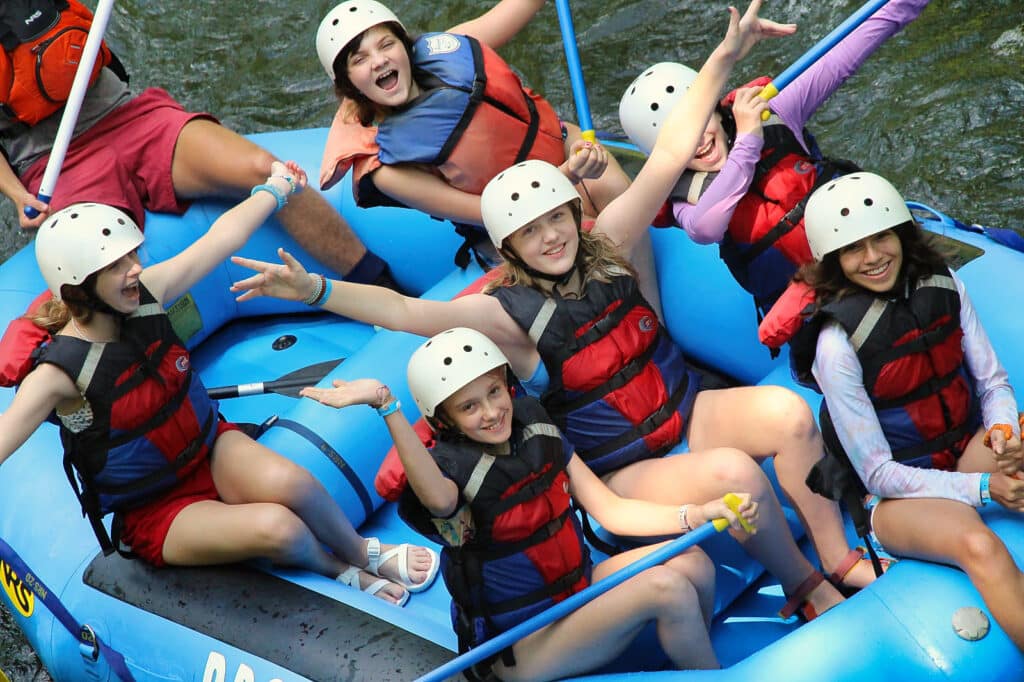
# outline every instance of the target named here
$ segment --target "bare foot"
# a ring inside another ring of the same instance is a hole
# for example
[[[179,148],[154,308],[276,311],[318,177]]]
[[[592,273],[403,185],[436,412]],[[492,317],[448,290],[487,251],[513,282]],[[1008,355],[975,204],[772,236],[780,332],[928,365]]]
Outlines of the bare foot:
[[[402,576],[400,562],[402,545],[381,544],[381,562],[376,572],[381,576],[406,587],[415,588],[436,575],[435,563],[438,559],[435,553],[425,547],[409,544],[405,544],[407,578]]]

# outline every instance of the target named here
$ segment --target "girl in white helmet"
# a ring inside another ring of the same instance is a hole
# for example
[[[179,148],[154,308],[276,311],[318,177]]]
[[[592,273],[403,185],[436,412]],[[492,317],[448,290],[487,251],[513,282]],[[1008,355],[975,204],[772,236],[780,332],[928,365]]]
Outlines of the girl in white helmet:
[[[601,213],[591,233],[582,232],[580,201],[570,181],[553,165],[534,159],[509,168],[489,183],[481,198],[489,237],[505,258],[497,285],[487,294],[474,294],[443,302],[406,298],[381,289],[336,282],[322,306],[347,317],[428,336],[455,326],[471,327],[487,334],[502,349],[513,370],[541,400],[582,457],[618,495],[669,504],[719,497],[732,489],[747,490],[761,505],[763,529],[743,545],[779,578],[790,599],[787,614],[803,607],[808,618],[838,603],[841,597],[797,550],[766,476],[746,452],[762,457],[774,455],[783,482],[802,481],[822,450],[809,407],[796,394],[778,387],[751,387],[699,392],[699,377],[688,369],[679,348],[668,338],[649,302],[641,295],[629,257],[695,149],[702,128],[733,63],[764,36],[788,33],[792,29],[758,18],[759,0],[753,1],[743,18],[732,8],[729,31],[691,87],[691,95],[672,111],[650,156],[630,187]],[[315,281],[291,255],[281,251],[282,265],[237,258],[235,262],[260,273],[233,285],[242,300],[261,294],[299,300],[308,296]],[[693,453],[686,457],[661,457],[687,437]]]
[[[822,424],[830,454],[816,472],[823,492],[839,498],[850,485],[856,494],[870,493],[871,523],[876,539],[892,553],[953,564],[966,571],[993,615],[1017,645],[1024,650],[1024,577],[1002,542],[975,511],[994,501],[1012,511],[1024,512],[1024,461],[1014,392],[960,280],[907,209],[899,192],[886,179],[865,172],[841,177],[814,192],[806,208],[807,236],[815,261],[799,273],[810,294],[788,314],[799,323],[811,315],[791,340],[794,371],[823,393]],[[852,463],[853,476],[842,477]]]
[[[217,407],[190,366],[189,353],[169,322],[162,303],[177,298],[239,248],[268,217],[306,184],[305,173],[294,164],[273,163],[273,174],[253,189],[252,196],[220,216],[206,233],[174,258],[142,268],[138,252],[145,238],[125,212],[102,204],[78,203],[56,212],[43,223],[36,238],[36,257],[54,299],[34,321],[53,335],[24,379],[8,409],[0,415],[0,464],[14,453],[53,411],[59,418],[66,462],[76,469],[78,484],[74,488],[106,554],[125,546],[132,554],[154,565],[205,565],[261,557],[324,574],[399,605],[430,582],[437,567],[437,554],[423,547],[381,545],[377,538],[362,539],[324,488],[305,469],[257,443],[232,424],[219,419]],[[114,512],[113,538],[105,531],[101,517]]]
[[[716,109],[704,131],[699,148],[670,196],[674,222],[699,244],[720,244],[721,256],[738,282],[752,295],[759,315],[769,311],[799,266],[810,261],[802,220],[804,206],[813,189],[837,175],[857,169],[851,163],[824,157],[805,126],[810,118],[871,54],[922,12],[930,0],[891,0],[835,46],[768,103],[758,95],[769,79],[761,78],[729,94]],[[683,95],[695,72],[679,63],[659,63],[648,68],[624,91],[618,113],[625,133],[644,151],[650,150],[668,106]],[[761,117],[767,110],[774,114],[765,122]]]
[[[453,622],[463,650],[476,646],[657,548],[657,544],[625,552],[592,567],[570,500],[570,494],[611,531],[636,536],[661,536],[686,532],[713,518],[726,517],[737,532],[742,528],[738,517],[719,499],[680,507],[623,498],[613,492],[586,466],[535,399],[510,395],[507,358],[489,338],[474,329],[454,328],[434,336],[413,353],[408,365],[409,388],[417,405],[437,432],[437,443],[429,453],[401,412],[398,400],[377,380],[336,381],[334,388],[304,388],[301,394],[335,407],[370,404],[384,417],[406,472],[409,485],[401,501],[401,514],[412,526],[442,544],[442,572],[455,606]],[[707,631],[714,604],[714,566],[697,546],[659,566],[644,571],[558,621],[537,631],[468,673],[474,679],[543,680],[576,675],[616,659],[648,621],[655,621],[660,644],[677,668],[718,668]],[[736,509],[749,525],[758,520],[757,504],[745,493]]]
[[[502,0],[484,14],[441,33],[429,33],[413,40],[395,14],[377,0],[346,0],[332,9],[321,22],[316,37],[317,53],[341,101],[325,149],[320,178],[322,190],[334,184],[351,168],[353,192],[359,206],[398,203],[461,224],[460,232],[475,243],[487,244],[482,225],[479,194],[488,181],[502,169],[520,160],[540,158],[559,166],[583,196],[586,214],[593,216],[628,185],[627,176],[599,143],[582,141],[578,126],[562,123],[548,102],[524,85],[495,51],[513,38],[544,5],[544,0]],[[462,267],[469,260],[466,250],[456,260]],[[480,89],[481,73],[486,75],[486,87]]]

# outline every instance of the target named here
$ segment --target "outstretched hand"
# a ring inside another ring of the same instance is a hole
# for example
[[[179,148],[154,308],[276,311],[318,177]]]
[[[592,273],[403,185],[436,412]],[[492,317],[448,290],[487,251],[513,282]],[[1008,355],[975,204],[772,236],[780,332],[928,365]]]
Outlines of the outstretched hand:
[[[300,390],[300,395],[317,401],[325,405],[337,408],[341,408],[351,405],[365,404],[378,407],[388,402],[391,396],[390,391],[387,386],[375,379],[359,379],[351,381],[333,380],[333,388],[306,387]]]
[[[282,162],[276,160],[272,162],[270,178],[278,177],[287,181],[289,185],[289,193],[292,194],[302,191],[308,184],[308,180],[306,172],[294,161],[290,161]]]
[[[257,274],[234,283],[229,289],[233,292],[243,292],[235,298],[240,302],[260,296],[266,296],[288,300],[305,300],[313,290],[315,285],[306,269],[290,254],[280,247],[277,252],[283,263],[277,264],[236,256],[231,257],[232,263],[254,270]]]
[[[734,530],[746,532],[743,527],[740,517],[750,526],[755,527],[759,514],[758,503],[751,499],[750,493],[732,493],[741,500],[736,508],[739,514],[735,513],[726,503],[722,497],[701,505],[701,510],[705,519],[710,520],[717,518],[725,518]]]
[[[736,7],[729,7],[730,23],[725,37],[720,46],[739,60],[746,56],[753,47],[764,38],[789,36],[796,32],[797,28],[796,24],[789,23],[785,24],[761,18],[758,15],[762,0],[752,0],[746,11],[741,17]]]

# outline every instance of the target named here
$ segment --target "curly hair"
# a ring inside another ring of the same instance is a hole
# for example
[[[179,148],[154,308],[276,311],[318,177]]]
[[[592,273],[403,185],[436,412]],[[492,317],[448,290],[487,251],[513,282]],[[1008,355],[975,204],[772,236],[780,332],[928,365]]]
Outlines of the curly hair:
[[[354,85],[348,76],[347,62],[350,55],[360,46],[365,35],[375,26],[361,33],[346,44],[336,57],[332,66],[334,77],[335,94],[346,107],[345,116],[357,118],[362,126],[367,126],[380,117],[389,113],[390,109],[374,103]],[[385,26],[403,45],[409,58],[410,64],[412,63],[412,48],[414,41],[398,22],[386,22],[377,26]]]
[[[630,263],[620,255],[612,242],[604,234],[595,234],[581,229],[582,211],[579,200],[574,200],[570,202],[579,238],[576,265],[580,272],[584,285],[591,280],[608,281],[613,277],[624,272],[636,278],[636,271]],[[536,277],[507,245],[507,238],[501,250],[505,260],[500,266],[501,274],[485,286],[482,293],[489,293],[501,287],[510,287],[520,285],[543,290]]]
[[[903,256],[901,271],[897,280],[897,286],[904,282],[920,279],[924,273],[946,267],[950,254],[940,247],[938,242],[915,221],[908,221],[890,229],[896,234],[900,242]],[[794,280],[806,283],[816,291],[816,308],[860,290],[859,286],[851,282],[843,272],[839,262],[840,249],[826,254],[821,261],[806,264],[794,275]]]

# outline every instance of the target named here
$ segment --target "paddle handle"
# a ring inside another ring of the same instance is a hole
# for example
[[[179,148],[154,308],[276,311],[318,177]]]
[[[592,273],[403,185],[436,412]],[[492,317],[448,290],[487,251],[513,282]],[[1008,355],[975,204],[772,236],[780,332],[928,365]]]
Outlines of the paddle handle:
[[[575,105],[577,116],[583,139],[590,142],[596,142],[596,136],[591,116],[591,112],[581,65],[571,11],[568,0],[556,0],[556,8],[561,34]]]
[[[209,388],[206,392],[211,399],[219,400],[257,395],[288,389],[315,385],[318,381],[305,377],[264,382],[257,382]]]
[[[89,85],[89,81],[106,29],[113,6],[113,0],[99,0],[86,41],[83,51],[54,141],[43,177],[36,198],[47,204],[52,197],[66,153],[73,135],[83,100]],[[35,219],[40,213],[32,206],[25,206],[24,212],[27,217]]]
[[[869,0],[865,4],[819,41],[762,89],[759,95],[764,101],[769,101],[848,35],[888,2],[888,0]],[[770,112],[766,111],[762,113],[762,120],[767,120],[770,116]]]
[[[658,548],[629,565],[624,567],[546,610],[470,650],[421,677],[415,682],[440,682],[491,656],[495,655],[530,634],[568,615],[580,607],[629,579],[648,569],[661,564],[729,526],[728,519],[714,519]],[[737,514],[741,498],[731,493],[722,499]],[[745,523],[744,527],[754,531],[753,527]]]

